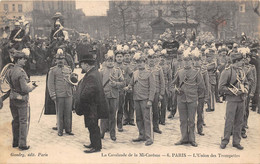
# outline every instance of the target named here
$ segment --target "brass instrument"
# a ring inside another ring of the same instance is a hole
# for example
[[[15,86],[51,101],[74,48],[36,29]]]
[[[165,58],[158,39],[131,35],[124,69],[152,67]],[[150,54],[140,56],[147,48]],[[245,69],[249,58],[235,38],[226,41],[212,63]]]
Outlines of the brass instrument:
[[[9,83],[6,77],[8,76],[6,76],[10,69],[11,69],[15,66],[14,65],[13,63],[9,63],[5,65],[0,74],[0,89],[2,93],[7,93],[10,89],[11,88]]]
[[[238,93],[239,89],[232,84],[230,84],[231,87],[228,87],[229,91],[231,91],[233,94],[237,96],[237,93]],[[231,88],[232,87],[232,88]]]

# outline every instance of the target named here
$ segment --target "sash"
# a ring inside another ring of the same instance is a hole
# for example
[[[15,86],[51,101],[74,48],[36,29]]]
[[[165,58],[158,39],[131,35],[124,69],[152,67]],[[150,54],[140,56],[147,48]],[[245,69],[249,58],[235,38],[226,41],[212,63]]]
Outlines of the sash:
[[[19,35],[22,30],[21,28],[15,35],[13,38],[14,39]]]
[[[60,27],[58,30],[54,32],[53,37],[55,37],[55,36],[58,32],[62,30]]]

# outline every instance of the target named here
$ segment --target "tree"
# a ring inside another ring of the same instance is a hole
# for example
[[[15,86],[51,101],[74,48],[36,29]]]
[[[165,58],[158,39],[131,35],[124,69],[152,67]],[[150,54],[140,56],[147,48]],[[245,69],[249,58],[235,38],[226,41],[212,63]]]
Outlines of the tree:
[[[143,14],[142,10],[140,6],[140,3],[137,1],[135,1],[131,7],[132,10],[131,10],[133,14],[134,15],[132,20],[135,25],[136,29],[135,27],[135,34],[138,35],[139,35],[140,28],[140,24],[141,22],[144,18],[144,12]]]
[[[199,23],[203,23],[211,27],[214,31],[215,36],[218,38],[218,33],[220,24],[221,25],[226,24],[227,21],[231,19],[230,16],[231,11],[234,11],[234,8],[236,5],[234,1],[209,1],[205,2],[196,2],[195,8],[196,12],[195,21],[196,19]]]
[[[119,31],[122,30],[124,38],[125,40],[126,38],[127,27],[131,24],[131,14],[130,7],[123,2],[118,1],[115,6],[118,10],[118,13],[114,13],[112,20],[113,25],[115,28],[116,26]]]
[[[260,1],[252,1],[253,5],[253,10],[259,17],[260,15],[259,9],[260,3]]]

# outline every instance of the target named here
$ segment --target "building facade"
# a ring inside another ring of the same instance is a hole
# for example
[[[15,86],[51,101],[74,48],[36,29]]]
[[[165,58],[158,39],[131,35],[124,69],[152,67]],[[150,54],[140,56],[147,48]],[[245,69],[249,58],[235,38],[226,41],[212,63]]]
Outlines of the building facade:
[[[15,21],[19,19],[30,21],[32,21],[32,17],[31,13],[33,9],[33,2],[28,0],[27,1],[23,0],[24,1],[16,0],[4,0],[0,1],[0,27],[11,26],[12,26]]]

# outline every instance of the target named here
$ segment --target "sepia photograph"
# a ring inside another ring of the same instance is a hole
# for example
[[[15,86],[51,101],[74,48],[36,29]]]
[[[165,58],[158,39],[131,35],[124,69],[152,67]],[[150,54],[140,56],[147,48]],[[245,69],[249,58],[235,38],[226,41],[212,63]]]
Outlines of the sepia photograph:
[[[260,36],[260,0],[254,0],[0,0],[0,164],[39,163],[156,163],[260,163]]]

